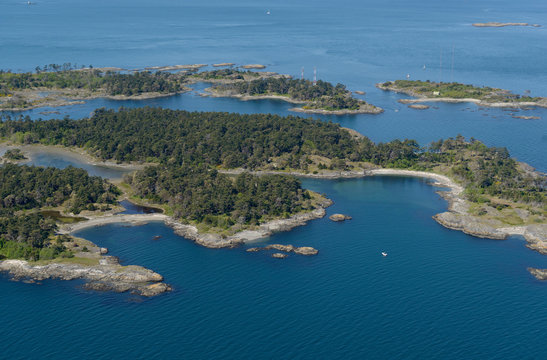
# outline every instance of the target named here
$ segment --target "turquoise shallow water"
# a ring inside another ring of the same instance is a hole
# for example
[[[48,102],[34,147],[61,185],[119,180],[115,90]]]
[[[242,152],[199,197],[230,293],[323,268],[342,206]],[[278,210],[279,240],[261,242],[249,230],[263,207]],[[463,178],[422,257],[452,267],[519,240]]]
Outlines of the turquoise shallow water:
[[[525,248],[522,238],[514,237],[504,241],[479,239],[440,227],[430,217],[446,209],[446,204],[424,180],[394,177],[336,181],[303,180],[306,187],[324,193],[336,202],[328,211],[352,214],[353,220],[340,224],[323,219],[263,241],[317,247],[319,256],[272,259],[267,253],[246,253],[244,248],[229,250],[207,250],[173,234],[172,230],[158,223],[135,227],[118,224],[84,230],[77,234],[108,248],[126,264],[141,264],[162,274],[175,291],[152,300],[126,295],[83,291],[78,282],[45,281],[41,286],[14,282],[3,276],[0,281],[1,358],[23,359],[198,358],[383,359],[388,358],[421,359],[426,358],[543,359],[547,346],[541,339],[547,314],[545,303],[547,287],[525,271],[528,266],[547,268],[547,258]],[[541,116],[542,120],[520,120],[499,109],[480,110],[468,104],[442,104],[421,113],[397,103],[400,96],[375,90],[375,82],[404,77],[451,80],[488,85],[547,96],[547,77],[542,60],[547,55],[546,28],[475,29],[470,23],[488,21],[522,21],[545,24],[547,5],[537,1],[512,2],[507,0],[474,2],[421,0],[357,1],[205,1],[191,5],[183,2],[136,0],[73,2],[66,0],[33,1],[34,6],[18,0],[6,0],[0,8],[0,69],[29,70],[44,63],[73,63],[123,67],[228,61],[267,64],[269,69],[298,76],[303,65],[309,78],[315,65],[321,79],[347,84],[351,90],[367,90],[367,99],[387,110],[379,116],[320,117],[355,129],[378,141],[409,137],[424,143],[460,133],[481,139],[489,145],[506,146],[519,159],[547,171],[547,110],[537,109],[517,114]],[[203,98],[192,93],[141,102],[119,102],[97,99],[84,104],[57,109],[42,109],[24,113],[32,117],[88,116],[96,107],[142,106],[149,105],[191,110],[288,113],[289,104],[273,101],[252,102]],[[78,161],[44,155],[36,164],[63,167]],[[87,170],[106,177],[114,176],[108,170],[92,167]],[[454,72],[450,70],[452,46],[455,50]],[[42,115],[43,110],[59,110],[62,114]],[[443,71],[438,67],[441,48],[443,52]]]

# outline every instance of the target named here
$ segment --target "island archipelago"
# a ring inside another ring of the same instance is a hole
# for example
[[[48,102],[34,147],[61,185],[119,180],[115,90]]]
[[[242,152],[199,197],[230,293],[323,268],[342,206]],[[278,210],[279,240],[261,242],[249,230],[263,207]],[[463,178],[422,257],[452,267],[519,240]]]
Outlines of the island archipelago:
[[[283,75],[271,72],[257,72],[248,69],[264,69],[264,65],[256,64],[244,65],[239,68],[231,68],[200,71],[205,64],[148,67],[143,70],[130,71],[116,68],[88,68],[74,69],[71,64],[59,65],[52,65],[37,67],[35,72],[15,73],[8,71],[0,71],[0,110],[19,111],[48,106],[53,107],[76,104],[89,99],[102,98],[121,100],[133,99],[138,100],[170,96],[192,90],[191,85],[201,81],[214,85],[207,89],[203,95],[219,97],[234,97],[243,100],[277,99],[301,105],[290,110],[298,112],[332,114],[337,115],[357,113],[379,114],[382,109],[356,98],[341,84],[334,85],[321,80],[314,82],[303,79],[293,79],[288,75]],[[233,63],[213,64],[214,67],[229,66]]]
[[[311,220],[324,217],[331,200],[303,188],[298,177],[312,177],[328,179],[393,175],[425,177],[450,190],[438,192],[449,202],[449,211],[433,216],[440,225],[480,237],[503,239],[510,235],[523,235],[531,249],[547,254],[546,176],[511,158],[506,148],[489,148],[478,140],[459,137],[436,141],[423,148],[414,140],[398,140],[376,144],[363,135],[335,124],[292,116],[264,114],[246,115],[209,112],[190,112],[147,107],[138,109],[96,110],[90,118],[35,121],[25,118],[4,116],[0,125],[0,139],[11,146],[2,158],[6,164],[0,168],[2,199],[0,209],[0,270],[9,272],[16,278],[28,278],[38,281],[48,278],[85,279],[89,288],[101,290],[130,291],[147,297],[171,290],[160,275],[140,267],[122,267],[115,258],[104,255],[107,251],[70,234],[85,227],[117,222],[163,221],[181,235],[201,245],[213,248],[233,247],[302,225]],[[66,149],[82,154],[85,161],[131,167],[134,171],[114,182],[91,176],[79,169],[46,169],[17,164],[32,155],[24,149],[36,146]],[[117,202],[123,199],[161,209],[161,214],[123,215]],[[318,251],[310,247],[287,247],[275,244],[255,250],[275,250],[284,252],[271,255],[283,259],[289,254],[314,255]],[[241,86],[226,77],[242,74],[223,72],[218,82],[223,86]],[[276,74],[260,78],[279,85],[287,78]],[[545,269],[528,269],[539,279],[544,279]],[[218,76],[210,72],[193,74],[196,82],[204,76]]]

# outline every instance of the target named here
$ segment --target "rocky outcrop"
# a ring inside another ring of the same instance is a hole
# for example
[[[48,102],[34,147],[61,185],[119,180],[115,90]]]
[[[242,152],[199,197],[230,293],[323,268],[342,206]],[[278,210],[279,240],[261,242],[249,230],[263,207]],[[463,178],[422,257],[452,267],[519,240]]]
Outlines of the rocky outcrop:
[[[126,292],[130,292],[144,296],[154,296],[165,292],[171,290],[170,286],[162,282],[163,278],[161,275],[150,270],[139,266],[121,266],[116,258],[108,256],[101,260],[99,265],[87,265],[72,263],[52,263],[44,265],[35,265],[23,260],[5,260],[0,262],[0,271],[7,272],[16,280],[32,279],[38,281],[49,279],[71,280],[78,279],[82,279],[89,282],[84,286],[89,289],[107,291]]]
[[[526,269],[535,277],[539,280],[547,280],[547,269],[541,269],[531,268]]]
[[[246,65],[242,65],[241,68],[246,69],[262,69],[266,68],[266,66],[261,64],[248,64]]]
[[[464,215],[452,212],[445,212],[432,216],[436,221],[443,226],[454,230],[458,230],[470,235],[483,238],[498,239],[504,239],[508,236],[506,233],[500,232],[494,227],[487,224],[482,221],[479,222],[474,216]]]
[[[352,218],[352,217],[347,215],[341,214],[334,214],[328,217],[332,221],[337,222],[341,222],[347,220],[351,220]]]
[[[273,253],[271,256],[271,257],[281,259],[288,257],[288,254],[282,253]]]
[[[300,255],[309,256],[316,255],[318,254],[318,250],[312,247],[298,247],[294,249],[293,252]]]
[[[264,247],[256,247],[250,248],[245,251],[250,252],[257,252],[267,250],[273,250],[282,251],[286,253],[290,253],[292,252],[299,255],[310,256],[318,254],[318,250],[312,247],[296,247],[292,245],[275,244],[271,244]]]
[[[409,107],[409,108],[421,110],[429,109],[429,107],[428,105],[420,104],[412,104],[407,106]]]

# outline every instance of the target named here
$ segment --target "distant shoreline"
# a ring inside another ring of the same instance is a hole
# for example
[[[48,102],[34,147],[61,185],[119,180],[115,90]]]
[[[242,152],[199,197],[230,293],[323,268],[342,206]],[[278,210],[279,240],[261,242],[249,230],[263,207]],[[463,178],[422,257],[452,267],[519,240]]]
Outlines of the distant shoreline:
[[[488,22],[484,23],[473,23],[472,26],[477,27],[501,27],[514,26],[518,26],[541,27],[541,25],[537,24],[522,23],[510,22],[506,23],[496,22]]]
[[[540,101],[518,101],[509,101],[505,102],[495,101],[487,101],[479,99],[471,98],[438,97],[431,97],[418,93],[410,87],[408,88],[402,88],[395,85],[395,82],[391,81],[392,82],[381,83],[377,83],[376,87],[382,90],[405,94],[414,97],[413,99],[399,99],[398,102],[404,104],[413,104],[431,102],[458,103],[472,103],[482,107],[507,108],[539,107],[547,108],[547,98],[540,98]],[[384,85],[388,83],[391,85]],[[437,83],[433,83],[434,86]]]
[[[277,95],[251,95],[233,94],[229,92],[222,92],[210,87],[203,90],[206,92],[200,95],[203,96],[221,98],[234,98],[243,101],[266,100],[279,100],[294,104],[305,104],[308,102],[293,99],[287,96]],[[335,110],[313,109],[307,109],[300,107],[290,108],[288,111],[312,114],[337,115],[360,114],[378,114],[383,112],[384,110],[373,105],[369,105],[364,108],[356,110]]]

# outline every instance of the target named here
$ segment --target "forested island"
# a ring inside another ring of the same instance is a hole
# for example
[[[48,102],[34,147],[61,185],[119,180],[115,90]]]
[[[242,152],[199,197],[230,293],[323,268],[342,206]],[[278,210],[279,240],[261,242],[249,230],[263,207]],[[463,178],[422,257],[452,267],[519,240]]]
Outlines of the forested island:
[[[416,99],[403,99],[399,101],[406,104],[421,102],[441,101],[444,102],[474,102],[481,106],[504,107],[515,107],[534,106],[547,107],[547,98],[541,97],[532,97],[528,95],[522,95],[514,94],[507,90],[489,87],[482,87],[454,82],[449,83],[415,80],[398,80],[375,84],[380,89],[402,93],[418,98]]]
[[[167,72],[156,72],[144,71],[129,73],[121,73],[117,71],[91,68],[72,69],[69,63],[64,66],[53,65],[42,68],[37,67],[36,72],[18,73],[0,70],[0,110],[22,110],[44,106],[60,106],[75,103],[72,101],[101,97],[107,97],[120,99],[131,98],[139,99],[153,97],[172,95],[186,90],[183,84],[184,75]]]
[[[70,251],[55,239],[55,224],[38,212],[48,208],[57,209],[61,217],[74,216],[82,211],[107,212],[122,195],[137,203],[152,205],[163,209],[164,215],[158,216],[176,229],[178,233],[209,247],[237,246],[246,240],[289,229],[324,215],[328,200],[303,188],[295,175],[327,178],[381,174],[404,174],[430,177],[452,188],[443,194],[450,202],[450,211],[436,216],[436,220],[445,226],[483,237],[502,238],[514,233],[524,234],[533,249],[547,253],[546,232],[547,213],[546,176],[511,158],[506,148],[489,148],[478,140],[459,137],[434,142],[424,147],[412,140],[398,140],[376,144],[366,137],[333,123],[297,117],[265,114],[252,115],[206,112],[191,112],[148,107],[115,110],[97,109],[90,118],[35,121],[21,117],[15,118],[5,117],[0,125],[0,138],[13,144],[59,145],[82,149],[96,158],[124,163],[137,162],[150,165],[129,175],[116,187],[101,179],[87,176],[83,170],[58,170],[6,165],[3,200],[5,228],[2,232],[2,248],[18,250],[3,251],[4,256],[40,260],[42,256],[58,258],[70,257]],[[38,242],[27,242],[29,236],[7,235],[21,224],[19,215],[35,217],[27,222],[29,233],[42,234]],[[25,186],[13,185],[10,176]],[[106,212],[97,222],[110,217]]]
[[[0,137],[29,144],[59,145],[84,148],[91,154],[101,159],[122,162],[140,161],[159,164],[167,170],[189,168],[196,174],[218,175],[213,170],[241,168],[252,170],[291,172],[296,171],[313,175],[325,170],[340,171],[356,171],[378,167],[431,171],[453,177],[465,185],[470,201],[480,201],[489,196],[533,204],[545,205],[545,178],[525,169],[510,156],[506,148],[489,148],[476,139],[467,141],[462,137],[437,141],[423,148],[414,140],[399,140],[375,144],[368,138],[342,128],[338,124],[291,116],[284,117],[267,114],[248,115],[206,112],[191,112],[146,107],[148,108],[112,110],[98,109],[91,118],[74,121],[69,119],[41,121],[5,118],[0,127]],[[155,173],[149,177],[157,178],[156,170],[147,169],[135,175],[137,177],[150,171]]]
[[[208,81],[220,83],[206,90],[214,96],[225,97],[236,97],[246,100],[266,98],[275,98],[303,105],[299,108],[290,109],[299,112],[340,114],[347,113],[370,113],[374,114],[381,113],[383,110],[370,104],[363,100],[354,98],[344,85],[340,84],[335,85],[321,80],[314,82],[304,79],[294,79],[288,76],[280,76],[275,75],[265,77],[249,76],[244,72],[233,69],[223,69],[194,75]]]
[[[107,68],[96,69],[89,67],[77,69],[68,63],[63,65],[52,64],[36,68],[35,72],[18,73],[0,70],[0,110],[24,110],[46,106],[60,106],[72,104],[78,101],[102,97],[117,99],[142,99],[173,95],[190,90],[190,86],[197,82],[205,82],[214,83],[213,87],[206,90],[214,96],[227,96],[247,99],[276,98],[303,105],[292,110],[297,111],[338,114],[351,113],[381,113],[381,109],[356,98],[341,84],[334,85],[320,80],[315,83],[308,80],[293,79],[289,76],[270,72],[260,72],[231,68],[206,71],[198,71],[204,65],[164,67],[151,67],[141,71],[121,71],[121,69]]]

